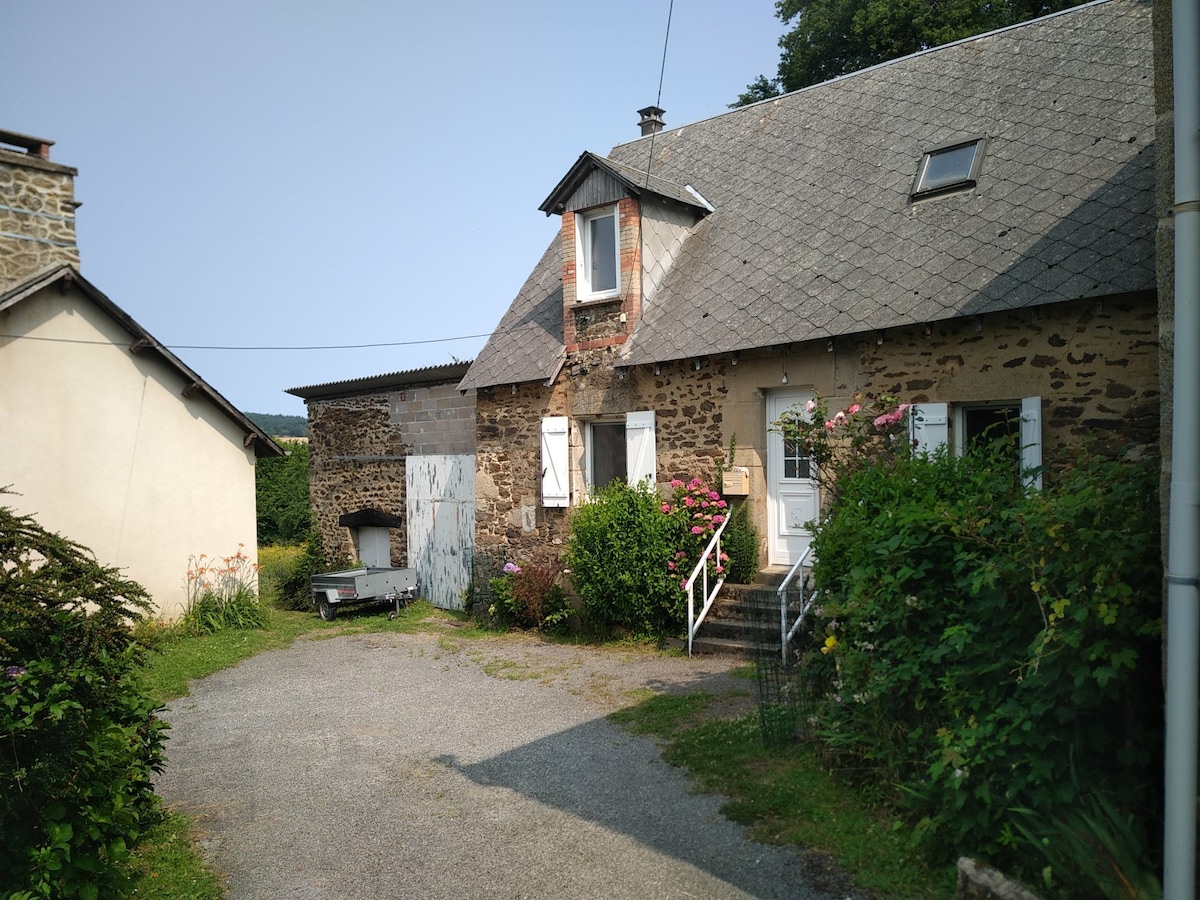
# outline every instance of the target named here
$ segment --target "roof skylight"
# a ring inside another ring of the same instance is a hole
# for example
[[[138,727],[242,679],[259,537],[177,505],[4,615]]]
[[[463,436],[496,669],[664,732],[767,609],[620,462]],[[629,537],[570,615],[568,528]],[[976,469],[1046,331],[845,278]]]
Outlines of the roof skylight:
[[[984,138],[978,137],[935,148],[925,153],[920,163],[910,198],[915,200],[924,197],[972,187],[976,184],[983,153]]]

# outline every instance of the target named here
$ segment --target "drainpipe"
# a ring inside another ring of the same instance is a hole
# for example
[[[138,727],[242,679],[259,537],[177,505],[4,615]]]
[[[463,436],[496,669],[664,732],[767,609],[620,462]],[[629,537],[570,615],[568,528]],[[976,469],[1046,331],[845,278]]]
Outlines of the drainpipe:
[[[1174,255],[1174,327],[1172,453],[1168,514],[1165,775],[1164,845],[1164,895],[1167,899],[1196,897],[1197,735],[1200,674],[1200,5],[1194,0],[1172,0],[1172,22],[1175,156]]]

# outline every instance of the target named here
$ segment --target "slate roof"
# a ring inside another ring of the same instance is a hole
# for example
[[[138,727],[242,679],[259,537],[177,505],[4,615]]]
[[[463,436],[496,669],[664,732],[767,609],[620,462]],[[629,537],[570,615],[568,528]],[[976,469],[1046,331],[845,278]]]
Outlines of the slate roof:
[[[907,57],[654,136],[654,175],[672,184],[692,184],[716,210],[696,225],[625,346],[625,363],[639,364],[776,345],[1089,297],[1154,290],[1154,109],[1149,0],[1102,0],[1065,12]],[[461,384],[474,387],[550,378],[562,357],[560,249],[555,239]],[[976,134],[988,139],[977,186],[967,191],[910,203],[914,174],[924,151]],[[626,166],[646,165],[649,137],[616,147],[609,158]]]
[[[644,163],[640,169],[585,151],[551,193],[539,207],[541,211],[551,214],[562,210],[562,204],[583,181],[594,167],[602,169],[626,185],[632,194],[639,195],[644,192],[651,192],[704,212],[711,211],[711,206],[688,186],[675,183],[645,171]]]

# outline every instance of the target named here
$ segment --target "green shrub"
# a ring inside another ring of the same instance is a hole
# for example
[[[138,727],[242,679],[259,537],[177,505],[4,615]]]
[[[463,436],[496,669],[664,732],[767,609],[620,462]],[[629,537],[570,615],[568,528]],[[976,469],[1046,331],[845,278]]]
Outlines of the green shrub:
[[[33,519],[0,507],[0,754],[0,897],[15,894],[47,898],[91,898],[111,894],[123,862],[157,816],[151,778],[163,765],[163,726],[137,678],[144,651],[129,627],[150,612],[146,591],[114,570],[100,566],[86,548],[42,529]]]
[[[527,629],[539,629],[554,633],[564,631],[571,611],[570,602],[560,583],[561,567],[554,559],[533,559],[520,564],[506,563],[500,575],[489,583],[494,598],[488,613],[500,623],[507,626],[513,625]]]
[[[195,634],[210,634],[227,628],[238,629],[264,628],[266,623],[266,615],[257,593],[257,569],[240,547],[234,555],[221,558],[208,558],[204,553],[190,560],[187,575],[187,605],[181,618],[181,626]]]
[[[1010,821],[1014,808],[1030,808],[1051,817],[1076,803],[1079,791],[1066,776],[1074,759],[1085,790],[1109,789],[1121,808],[1131,809],[1157,784],[1160,579],[1155,465],[1083,457],[1039,491],[1022,490],[1007,448],[999,445],[964,457],[892,454],[852,471],[839,485],[838,501],[814,540],[819,605],[814,640],[803,664],[821,699],[817,715],[818,731],[833,747],[870,768],[876,781],[896,783],[920,824],[918,831],[940,855],[980,854],[1018,870],[1025,861]]]
[[[729,557],[728,572],[728,580],[733,583],[748,584],[753,582],[758,572],[759,554],[759,535],[749,516],[749,500],[745,499],[734,507],[729,523],[722,537],[722,547]]]
[[[593,499],[576,510],[572,519],[567,558],[574,585],[581,599],[587,622],[603,630],[618,628],[640,635],[662,636],[678,634],[686,615],[685,600],[675,568],[674,554],[680,549],[680,522],[662,513],[662,502],[656,492],[644,483],[633,486],[615,482],[600,490]]]
[[[272,574],[274,602],[282,608],[302,611],[311,610],[313,606],[310,579],[312,575],[326,572],[346,570],[354,567],[354,561],[346,557],[331,557],[325,553],[319,534],[315,530],[309,532],[301,548],[291,556],[288,562]]]
[[[647,482],[632,486],[619,481],[607,486],[573,515],[567,557],[574,585],[582,600],[585,619],[603,630],[619,627],[636,635],[662,638],[679,634],[687,620],[686,584],[713,535],[728,514],[728,502],[699,477],[686,482],[678,479],[671,481],[672,496],[663,500]],[[724,552],[707,560],[709,586],[726,573],[730,555]],[[699,602],[701,583],[698,579],[696,597]]]
[[[303,544],[283,546],[279,545],[260,547],[258,553],[259,568],[258,575],[260,600],[269,605],[283,608],[283,586],[294,578],[294,573],[302,561],[306,551]]]

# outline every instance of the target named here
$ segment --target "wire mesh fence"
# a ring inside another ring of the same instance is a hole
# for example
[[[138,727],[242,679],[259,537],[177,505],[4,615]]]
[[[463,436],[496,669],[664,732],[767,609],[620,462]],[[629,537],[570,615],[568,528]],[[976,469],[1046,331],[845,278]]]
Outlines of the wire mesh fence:
[[[496,598],[490,583],[502,574],[506,560],[504,552],[492,552],[476,547],[473,554],[471,564],[471,586],[466,607],[467,613],[481,623],[491,625],[494,618],[490,611],[493,607]]]
[[[756,620],[755,634],[759,635],[754,652],[754,661],[761,735],[765,744],[779,746],[812,737],[811,719],[815,710],[811,679],[805,677],[805,655],[801,650],[807,639],[807,630],[803,628],[795,635],[785,654],[781,649],[782,631],[779,597],[773,592],[763,591],[751,606]],[[788,595],[788,615],[791,622],[799,612],[800,591]]]

